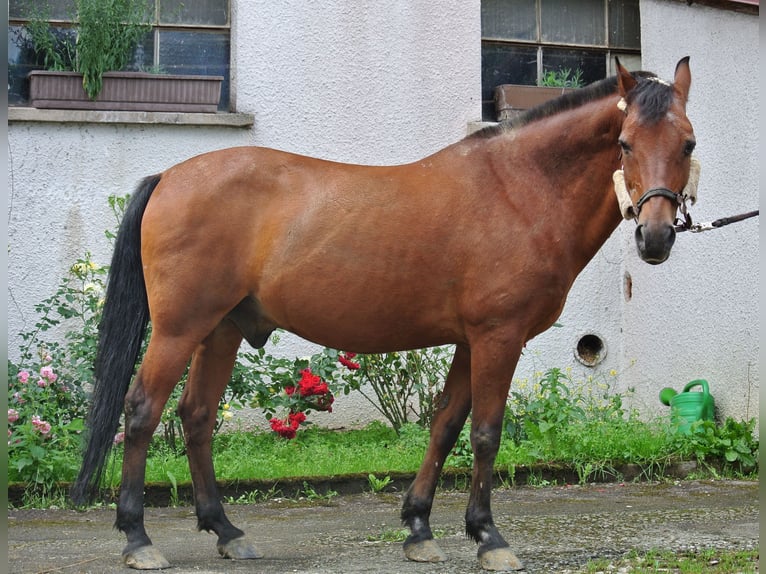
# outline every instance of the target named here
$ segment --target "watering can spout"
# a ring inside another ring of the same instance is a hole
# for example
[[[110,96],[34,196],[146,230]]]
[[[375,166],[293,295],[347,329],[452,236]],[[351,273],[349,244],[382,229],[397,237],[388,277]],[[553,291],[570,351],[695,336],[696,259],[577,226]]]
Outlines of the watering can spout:
[[[676,396],[679,393],[674,389],[669,387],[665,387],[660,391],[659,396],[660,402],[666,406],[670,406],[672,398]]]

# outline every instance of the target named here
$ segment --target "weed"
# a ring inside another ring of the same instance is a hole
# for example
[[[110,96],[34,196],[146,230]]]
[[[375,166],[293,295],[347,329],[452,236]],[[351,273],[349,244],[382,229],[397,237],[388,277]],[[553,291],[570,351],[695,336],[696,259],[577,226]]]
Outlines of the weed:
[[[298,498],[304,498],[309,501],[313,501],[328,502],[338,495],[337,491],[329,490],[323,494],[314,489],[308,482],[304,481],[303,484],[303,489],[298,494]]]
[[[169,471],[166,471],[166,475],[170,483],[170,507],[176,507],[179,505],[178,488],[177,481],[173,473]]]
[[[697,574],[707,572],[715,572],[721,574],[748,574],[757,572],[759,554],[758,550],[729,550],[705,549],[698,552],[689,551],[677,552],[662,550],[652,550],[645,552],[632,551],[622,558],[613,560],[600,558],[588,562],[581,572],[585,574],[595,574],[601,572],[630,572],[634,574],[647,574],[661,572],[672,572],[678,574]]]
[[[391,477],[388,474],[381,479],[377,478],[374,474],[370,473],[368,476],[368,483],[373,493],[378,493],[382,491],[385,487],[389,485],[392,481]]]
[[[384,528],[382,532],[378,535],[369,535],[365,538],[367,542],[382,542],[389,543],[402,542],[406,540],[410,533],[409,529],[403,528]],[[434,529],[433,534],[435,539],[443,538],[445,534],[444,529]]]
[[[378,536],[368,535],[366,539],[369,542],[385,542],[389,543],[396,542],[403,542],[409,535],[409,530],[405,528],[385,528]]]

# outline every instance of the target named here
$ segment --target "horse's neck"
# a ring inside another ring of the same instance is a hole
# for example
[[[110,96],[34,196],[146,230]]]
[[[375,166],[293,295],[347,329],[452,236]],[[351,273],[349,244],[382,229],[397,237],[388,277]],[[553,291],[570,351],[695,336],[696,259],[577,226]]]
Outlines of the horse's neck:
[[[557,232],[571,238],[578,237],[577,245],[583,266],[591,259],[622,220],[614,191],[612,177],[613,172],[620,167],[618,140],[623,116],[616,106],[616,97],[587,103],[579,108],[548,117],[496,137],[493,145],[489,140],[487,148],[499,170],[506,170],[505,186],[508,194],[537,195],[537,201],[529,200],[529,208],[556,212]],[[524,173],[523,179],[513,174],[514,170]]]

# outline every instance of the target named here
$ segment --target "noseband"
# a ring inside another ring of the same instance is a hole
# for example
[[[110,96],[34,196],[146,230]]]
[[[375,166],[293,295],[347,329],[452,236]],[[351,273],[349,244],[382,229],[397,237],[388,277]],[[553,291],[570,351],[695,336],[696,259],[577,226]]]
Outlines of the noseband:
[[[676,193],[667,188],[652,188],[646,192],[641,196],[636,204],[636,213],[635,218],[637,219],[640,213],[643,204],[649,199],[653,197],[663,197],[677,204],[677,207],[683,216],[683,219],[679,218],[675,218],[675,226],[680,230],[690,229],[692,225],[692,220],[690,215],[687,210],[686,201],[687,197],[682,193]]]
[[[636,216],[638,216],[644,203],[650,199],[650,198],[658,196],[666,198],[679,205],[683,205],[683,200],[680,195],[667,188],[660,187],[651,189],[646,192],[641,196],[636,204]]]
[[[700,170],[700,165],[698,160],[692,156],[690,167],[690,171],[687,183],[683,190],[679,193],[663,187],[653,188],[645,192],[634,205],[625,182],[624,170],[620,169],[613,173],[613,179],[614,187],[621,213],[625,219],[637,219],[643,206],[650,198],[658,196],[668,199],[677,205],[684,219],[676,219],[676,224],[679,229],[689,229],[692,225],[691,217],[688,213],[686,201],[690,200],[693,205],[696,201]]]

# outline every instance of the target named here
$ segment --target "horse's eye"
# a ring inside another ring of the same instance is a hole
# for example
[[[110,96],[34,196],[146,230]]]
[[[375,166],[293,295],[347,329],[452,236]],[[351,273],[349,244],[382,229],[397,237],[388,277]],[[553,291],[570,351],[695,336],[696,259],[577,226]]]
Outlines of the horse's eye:
[[[696,146],[696,141],[692,140],[689,140],[685,143],[683,152],[685,156],[690,156],[694,150]]]
[[[632,150],[631,146],[624,140],[620,139],[618,142],[622,150],[622,152],[626,154],[631,152]]]

